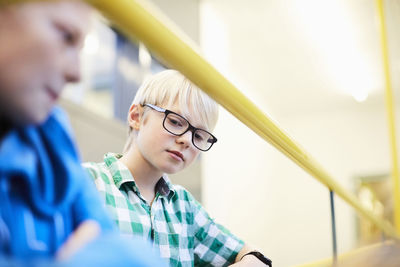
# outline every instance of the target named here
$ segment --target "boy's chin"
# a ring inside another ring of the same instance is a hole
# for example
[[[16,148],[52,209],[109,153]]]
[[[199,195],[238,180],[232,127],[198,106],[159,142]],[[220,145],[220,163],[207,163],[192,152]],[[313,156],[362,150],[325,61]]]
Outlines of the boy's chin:
[[[162,172],[169,175],[175,174],[181,171],[183,169],[181,168],[172,168],[168,167],[170,168],[164,168],[163,167]]]
[[[13,118],[14,123],[19,126],[38,125],[39,125],[43,123],[48,119],[50,112],[50,110],[47,110],[43,109],[41,110],[37,110],[33,112],[27,112],[20,114],[20,115]]]
[[[174,171],[176,170],[173,171],[167,170],[162,172],[169,175],[171,175],[175,174],[179,172],[179,170]]]

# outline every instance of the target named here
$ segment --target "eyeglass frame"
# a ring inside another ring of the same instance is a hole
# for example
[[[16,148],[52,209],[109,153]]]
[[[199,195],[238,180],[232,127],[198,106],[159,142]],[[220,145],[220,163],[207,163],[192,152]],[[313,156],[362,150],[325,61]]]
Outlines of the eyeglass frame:
[[[190,131],[192,132],[192,143],[195,147],[201,151],[205,152],[211,149],[211,148],[217,141],[218,140],[214,135],[207,131],[203,129],[195,127],[185,118],[181,115],[177,113],[167,109],[162,108],[158,106],[151,104],[144,104],[141,106],[146,106],[151,108],[156,111],[165,114],[162,125],[165,130],[171,134],[175,135],[176,136],[181,136]],[[165,121],[167,117],[169,114],[173,114],[181,118],[188,123],[188,127],[187,128],[183,133],[179,134],[174,133],[169,130],[165,127]],[[209,134],[213,139],[210,140],[212,140],[210,147],[207,149],[202,149],[197,146],[194,141],[194,134],[196,130],[200,130],[205,132]]]

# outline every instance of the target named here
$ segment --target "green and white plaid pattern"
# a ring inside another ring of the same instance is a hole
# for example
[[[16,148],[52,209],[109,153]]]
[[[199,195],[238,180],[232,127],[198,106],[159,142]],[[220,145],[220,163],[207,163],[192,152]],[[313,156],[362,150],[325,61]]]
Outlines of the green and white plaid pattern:
[[[154,246],[158,248],[161,256],[169,260],[170,266],[227,266],[233,263],[238,253],[244,245],[243,241],[234,236],[224,227],[214,222],[203,208],[186,189],[177,185],[172,185],[167,177],[163,176],[156,185],[156,197],[150,207],[141,195],[130,172],[118,159],[121,155],[109,153],[104,156],[104,163],[85,163],[84,167],[88,170],[105,202],[106,206],[119,227],[120,231],[124,235],[141,237],[147,240],[152,240]]]

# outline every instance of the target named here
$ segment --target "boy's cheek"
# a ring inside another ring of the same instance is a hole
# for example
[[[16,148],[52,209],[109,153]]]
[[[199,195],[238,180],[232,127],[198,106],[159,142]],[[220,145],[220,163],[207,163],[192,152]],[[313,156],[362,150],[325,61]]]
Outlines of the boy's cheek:
[[[191,160],[188,162],[187,163],[185,167],[187,167],[192,164],[195,160],[197,160],[198,157],[200,153],[197,151],[193,152],[194,154]]]

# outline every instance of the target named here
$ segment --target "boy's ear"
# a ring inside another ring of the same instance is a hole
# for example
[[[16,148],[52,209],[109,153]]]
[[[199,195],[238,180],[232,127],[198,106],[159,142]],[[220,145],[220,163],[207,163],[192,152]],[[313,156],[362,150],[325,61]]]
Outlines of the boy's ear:
[[[143,111],[143,107],[140,105],[133,104],[130,108],[128,114],[128,123],[131,128],[135,130],[139,130],[140,126],[140,122],[142,117]]]

